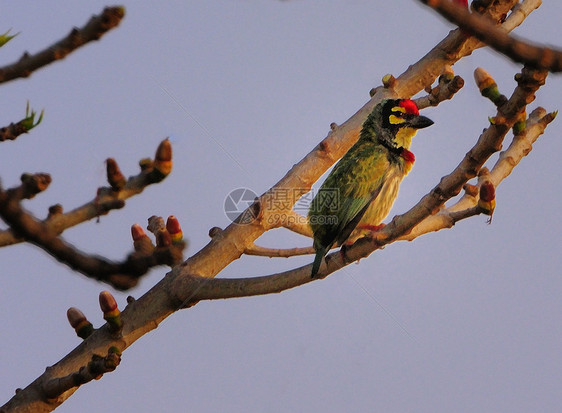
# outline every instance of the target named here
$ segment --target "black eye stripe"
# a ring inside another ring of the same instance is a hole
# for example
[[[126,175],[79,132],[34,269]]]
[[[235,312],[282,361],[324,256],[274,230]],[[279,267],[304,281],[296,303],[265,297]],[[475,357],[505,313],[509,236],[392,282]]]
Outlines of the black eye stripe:
[[[407,113],[399,111],[396,111],[391,113],[391,115],[393,115],[397,117],[408,119],[412,119],[416,116],[413,114]]]

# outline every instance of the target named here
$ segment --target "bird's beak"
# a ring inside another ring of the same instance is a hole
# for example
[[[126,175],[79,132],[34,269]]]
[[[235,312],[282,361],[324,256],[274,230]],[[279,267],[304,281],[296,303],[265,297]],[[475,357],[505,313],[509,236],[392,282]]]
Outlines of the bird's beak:
[[[420,129],[425,128],[430,126],[435,123],[430,119],[424,116],[418,116],[411,121],[409,126],[416,129]]]

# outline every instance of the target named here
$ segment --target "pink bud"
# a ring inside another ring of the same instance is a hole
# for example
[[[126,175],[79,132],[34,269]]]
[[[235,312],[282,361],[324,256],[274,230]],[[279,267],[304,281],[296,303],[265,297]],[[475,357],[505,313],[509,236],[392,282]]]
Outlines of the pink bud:
[[[171,215],[168,219],[166,223],[166,228],[170,234],[172,238],[172,242],[182,241],[183,235],[181,227],[179,221],[175,216]]]
[[[109,291],[102,291],[99,296],[99,299],[100,307],[104,314],[114,312],[117,308],[117,304],[115,299]]]
[[[138,224],[134,224],[131,228],[131,232],[133,241],[137,241],[142,238],[147,236],[145,232],[142,227]]]
[[[78,309],[74,307],[72,307],[67,310],[67,317],[70,324],[73,328],[76,328],[80,326],[83,322],[87,320],[84,314]]]

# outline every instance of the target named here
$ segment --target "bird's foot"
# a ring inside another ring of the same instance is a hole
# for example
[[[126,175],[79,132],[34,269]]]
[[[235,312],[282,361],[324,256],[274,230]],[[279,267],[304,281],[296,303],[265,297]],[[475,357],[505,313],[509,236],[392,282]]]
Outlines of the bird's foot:
[[[372,233],[378,231],[386,226],[384,225],[386,224],[382,223],[378,225],[361,225],[356,228],[360,230],[360,231],[368,233]]]
[[[351,240],[347,240],[342,244],[339,252],[341,260],[345,263],[349,262],[348,258],[346,253],[348,248],[350,248],[358,239],[363,238],[368,238],[372,239],[374,233],[385,227],[384,223],[377,225],[360,225],[355,228],[362,234],[358,237],[355,237]]]

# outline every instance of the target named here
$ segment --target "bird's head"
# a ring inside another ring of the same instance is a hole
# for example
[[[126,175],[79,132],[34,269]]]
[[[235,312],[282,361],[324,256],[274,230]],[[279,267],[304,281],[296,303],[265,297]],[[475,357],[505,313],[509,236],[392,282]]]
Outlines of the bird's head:
[[[372,131],[378,140],[384,144],[399,147],[409,148],[412,138],[418,130],[432,125],[433,121],[424,116],[420,115],[416,103],[409,99],[388,99],[380,102],[373,110],[364,124],[362,134]]]

